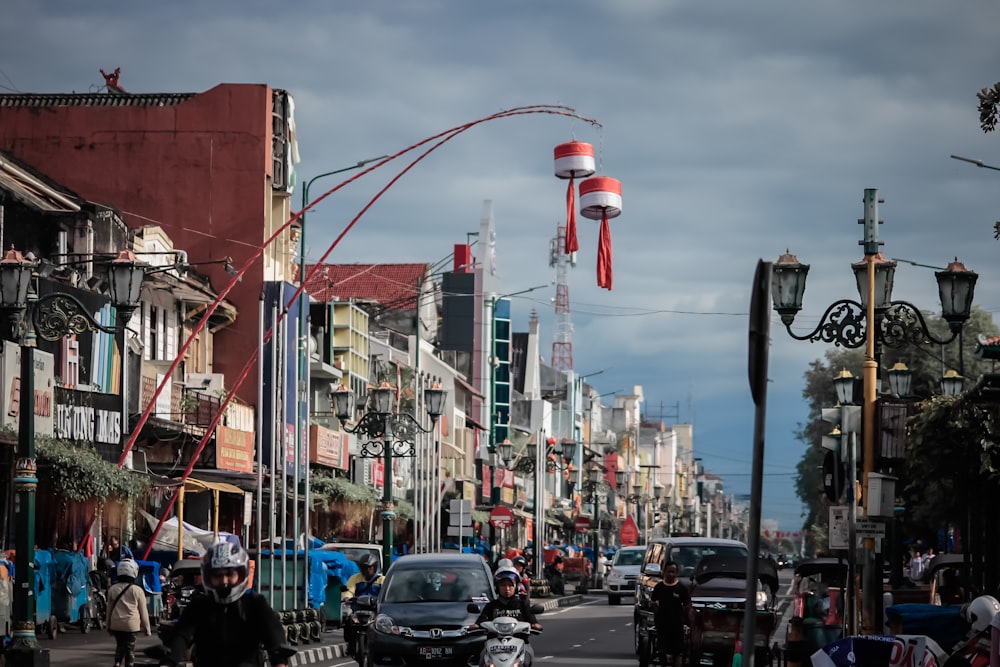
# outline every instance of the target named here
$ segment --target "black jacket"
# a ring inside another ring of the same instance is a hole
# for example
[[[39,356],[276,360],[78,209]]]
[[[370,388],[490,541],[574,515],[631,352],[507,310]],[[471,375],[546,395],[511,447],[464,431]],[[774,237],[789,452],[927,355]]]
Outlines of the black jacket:
[[[284,632],[279,618],[262,595],[248,592],[234,603],[226,605],[217,604],[209,595],[197,597],[184,609],[169,647],[174,664],[183,660],[187,648],[194,646],[193,663],[200,667],[256,667],[261,664],[261,648],[267,653],[271,664],[285,662],[296,652],[286,644]]]
[[[491,621],[498,617],[505,616],[533,624],[539,623],[530,607],[530,601],[520,596],[514,595],[509,598],[499,597],[485,606],[476,621],[477,626],[485,621]]]

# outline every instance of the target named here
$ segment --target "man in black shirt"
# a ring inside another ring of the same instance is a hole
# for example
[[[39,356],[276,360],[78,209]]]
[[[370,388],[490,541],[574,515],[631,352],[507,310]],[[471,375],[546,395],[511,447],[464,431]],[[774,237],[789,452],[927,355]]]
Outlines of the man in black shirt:
[[[195,667],[258,667],[263,664],[261,652],[265,652],[272,667],[287,667],[289,659],[296,651],[286,644],[281,622],[264,597],[249,591],[249,555],[238,544],[220,543],[213,546],[204,557],[202,563],[203,585],[207,594],[193,599],[183,611],[175,629],[175,634],[169,646],[170,652],[167,664],[175,665],[184,660],[188,649],[194,646],[193,660]]]
[[[663,578],[653,589],[650,598],[654,608],[654,617],[657,634],[658,650],[662,664],[667,665],[667,656],[671,657],[671,666],[679,667],[684,645],[685,628],[689,619],[690,594],[684,585],[678,581],[678,565],[672,561],[667,561],[664,565],[662,574]]]
[[[517,586],[520,577],[515,569],[501,568],[493,575],[499,597],[486,605],[473,625],[469,629],[476,629],[483,621],[491,621],[499,617],[510,617],[530,624],[532,629],[541,631],[542,627],[531,609],[530,601],[516,594]],[[525,650],[526,658],[525,665],[530,665],[533,661],[533,651],[525,638]]]

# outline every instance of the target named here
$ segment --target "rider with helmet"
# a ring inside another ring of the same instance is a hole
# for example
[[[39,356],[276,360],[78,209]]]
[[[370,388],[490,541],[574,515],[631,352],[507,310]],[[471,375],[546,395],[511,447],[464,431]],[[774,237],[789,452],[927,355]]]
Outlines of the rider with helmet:
[[[115,659],[115,667],[131,667],[134,663],[134,652],[137,632],[143,631],[148,637],[151,633],[145,594],[141,586],[134,583],[140,573],[137,563],[130,559],[124,559],[117,566],[117,582],[108,590],[107,627],[116,640]]]
[[[182,613],[169,648],[169,664],[174,665],[186,659],[187,650],[194,645],[193,660],[195,667],[257,667],[263,664],[262,648],[273,667],[287,667],[289,657],[295,654],[295,650],[287,645],[281,622],[264,597],[249,591],[249,555],[240,545],[228,542],[222,542],[212,546],[202,559],[202,584],[207,594],[193,599]]]
[[[530,624],[532,629],[542,630],[528,600],[516,594],[517,585],[520,577],[517,571],[512,568],[499,568],[494,575],[494,582],[496,586],[498,597],[485,606],[474,624],[468,627],[476,630],[483,621],[491,621],[499,617],[510,617]],[[528,658],[525,662],[526,666],[532,664],[533,651],[526,639],[525,644],[525,651]]]
[[[526,598],[530,598],[530,578],[526,570],[527,566],[527,560],[523,555],[519,555],[512,559],[513,567],[518,573],[519,577],[519,582],[517,591],[518,595]]]
[[[379,567],[379,559],[377,555],[371,552],[366,552],[358,561],[359,572],[349,578],[342,593],[342,602],[349,604],[352,613],[348,616],[344,626],[344,638],[350,652],[354,652],[355,638],[360,629],[356,614],[359,610],[355,599],[362,596],[377,596],[381,588],[384,578],[378,571]]]

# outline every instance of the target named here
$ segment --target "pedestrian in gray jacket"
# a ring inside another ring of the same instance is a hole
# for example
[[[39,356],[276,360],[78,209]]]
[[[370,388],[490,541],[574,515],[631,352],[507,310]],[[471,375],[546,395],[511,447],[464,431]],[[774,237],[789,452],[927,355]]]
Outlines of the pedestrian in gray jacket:
[[[144,590],[134,582],[139,573],[137,563],[133,560],[122,560],[117,567],[118,581],[108,591],[107,627],[116,640],[115,667],[133,667],[136,636],[139,631],[143,631],[147,636],[151,635],[151,631]]]

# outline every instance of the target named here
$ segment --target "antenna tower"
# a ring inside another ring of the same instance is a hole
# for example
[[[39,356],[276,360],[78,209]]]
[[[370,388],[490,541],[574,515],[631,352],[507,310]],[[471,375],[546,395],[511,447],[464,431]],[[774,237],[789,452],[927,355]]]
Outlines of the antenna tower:
[[[557,228],[557,237],[550,240],[550,256],[549,265],[556,268],[556,289],[554,331],[551,361],[553,369],[563,371],[573,371],[573,326],[571,318],[568,277],[568,270],[576,265],[576,253],[564,253],[566,228],[563,224]]]

